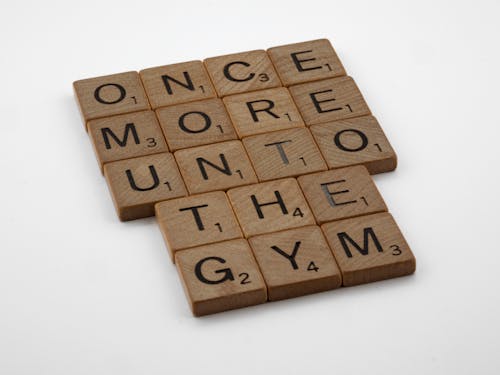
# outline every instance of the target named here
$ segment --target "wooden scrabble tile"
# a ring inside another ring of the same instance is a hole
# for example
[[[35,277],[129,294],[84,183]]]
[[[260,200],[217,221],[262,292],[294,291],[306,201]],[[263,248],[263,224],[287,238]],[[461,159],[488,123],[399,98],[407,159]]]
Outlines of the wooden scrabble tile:
[[[358,118],[343,120],[316,125],[314,125],[309,128],[317,143],[327,163],[329,168],[334,168],[345,167],[360,164],[364,165],[371,174],[381,173],[394,170],[397,165],[397,157],[389,142],[375,117],[371,116],[358,117]]]
[[[220,143],[180,150],[175,153],[175,157],[187,187],[188,191],[192,194],[218,190],[226,190],[233,187],[251,184],[257,182],[257,178],[243,146],[241,141],[228,141]]]
[[[317,146],[308,129],[304,128],[296,128],[252,136],[243,139],[243,143],[245,147],[259,179],[261,181],[294,176],[325,170],[327,169],[326,163],[321,155]]]
[[[167,152],[168,148],[154,112],[150,111],[143,111],[120,115],[88,121],[88,130],[94,149],[96,156],[102,170],[104,163],[141,156],[163,152]]]
[[[104,174],[114,202],[120,220],[125,221],[146,217],[154,215],[154,204],[158,202],[187,195],[187,192],[172,154],[168,153],[162,153],[108,163],[104,165]]]
[[[319,39],[310,41],[274,47],[267,50],[268,53],[284,85],[287,86],[296,84],[341,76],[346,74],[343,66],[331,44],[328,39]]]
[[[200,316],[263,303],[267,301],[266,286],[247,241],[242,239],[237,239],[180,251],[176,253],[176,265],[187,297],[194,315]]]
[[[324,224],[322,228],[333,252],[342,273],[343,285],[349,286],[392,278],[412,274],[416,267],[416,261],[407,243],[390,213],[381,213]]]
[[[281,82],[265,50],[256,50],[245,52],[232,54],[210,58],[204,60],[205,65],[215,87],[219,97],[245,92],[272,88],[281,86]]]
[[[201,61],[192,61],[181,63],[145,69],[139,72],[150,102],[153,109],[165,106],[200,100],[211,98],[216,96],[215,91],[211,83],[207,73]]]
[[[74,91],[81,114],[86,126],[88,121],[93,119],[120,114],[150,109],[150,106],[140,79],[138,72],[132,71],[122,73],[74,81],[73,85]]]
[[[180,198],[162,202],[156,204],[155,209],[156,217],[173,261],[175,252],[182,249],[243,237],[241,230],[238,224],[234,213],[224,192],[218,191]]]
[[[238,138],[223,104],[219,98],[210,99],[171,106],[159,109],[156,112],[169,146],[172,151],[180,149],[231,140]]]
[[[328,290],[340,287],[342,282],[340,272],[322,232],[318,226],[309,226],[300,228],[252,237],[249,241],[267,286],[268,292],[268,299],[271,301],[285,299]]]
[[[311,125],[361,116],[370,114],[370,110],[357,86],[351,77],[339,77],[331,79],[296,85],[289,88],[292,96],[306,124]]]
[[[347,168],[332,170],[298,177],[300,186],[312,210],[317,222],[320,223],[379,212],[388,211],[385,203],[368,172],[364,166],[356,166]]]
[[[302,118],[287,89],[284,88],[271,89],[225,97],[223,100],[237,132],[241,138],[251,135],[304,126]]]
[[[227,192],[231,204],[246,237],[309,225],[315,224],[313,216],[295,179],[293,178],[277,180],[232,189]]]

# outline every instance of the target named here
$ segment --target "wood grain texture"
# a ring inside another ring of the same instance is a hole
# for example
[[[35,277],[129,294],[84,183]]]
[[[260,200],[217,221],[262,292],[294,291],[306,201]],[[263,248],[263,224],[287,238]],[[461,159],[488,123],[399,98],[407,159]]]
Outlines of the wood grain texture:
[[[246,237],[287,229],[310,225],[315,223],[313,216],[298,185],[296,180],[291,178],[260,183],[232,189],[227,192],[230,202],[235,212],[241,227]]]
[[[169,151],[162,132],[155,115],[153,111],[143,111],[120,115],[88,121],[88,132],[102,173],[104,163]]]
[[[220,143],[192,148],[180,150],[175,153],[175,157],[189,192],[193,194],[218,190],[226,190],[233,187],[251,184],[257,182],[257,178],[243,146],[241,141],[229,141]]]
[[[397,156],[375,117],[371,116],[365,116],[356,118],[314,125],[309,128],[317,143],[327,163],[329,168],[338,168],[361,164],[365,166],[371,174],[375,174],[394,170],[397,165]]]
[[[206,99],[216,97],[215,90],[201,61],[192,61],[181,63],[150,68],[140,71],[140,75],[150,102],[153,109],[165,106]]]
[[[187,195],[187,192],[172,154],[168,153],[162,153],[108,163],[104,165],[104,174],[120,220],[125,221],[146,217],[154,215],[154,204],[158,202]]]
[[[205,65],[215,87],[219,97],[245,92],[267,89],[281,86],[281,82],[265,50],[250,51],[209,58],[204,60]]]
[[[317,222],[321,224],[330,221],[374,213],[379,212],[388,211],[384,201],[371,177],[365,167],[361,166],[355,166],[346,168],[333,170],[298,177],[300,186],[312,210]]]
[[[401,232],[390,213],[381,213],[324,224],[322,228],[333,252],[342,273],[343,285],[349,286],[392,278],[412,274],[416,267],[416,260]]]
[[[268,291],[268,299],[272,301],[296,297],[308,294],[334,289],[341,286],[341,275],[330,249],[319,226],[308,226],[301,228],[251,237],[249,241],[264,278]]]
[[[303,127],[304,123],[300,114],[287,89],[285,88],[277,88],[273,89],[265,90],[225,97],[223,101],[227,109],[238,135],[242,138],[247,136],[298,127]]]
[[[339,76],[344,76],[346,73],[344,68],[329,40],[325,39],[319,39],[310,41],[279,46],[268,49],[267,51],[278,73],[283,84],[286,86],[307,82],[331,78]]]
[[[243,237],[242,233],[230,204],[224,192],[219,191],[215,192],[207,193],[161,202],[155,205],[156,218],[172,259],[174,261],[174,254],[179,250],[222,241]]]
[[[156,112],[171,151],[237,139],[238,138],[230,119],[222,102],[219,98],[210,99],[171,106],[159,109]]]
[[[192,311],[195,316],[200,316],[263,303],[267,301],[266,287],[262,276],[247,241],[242,239],[237,239],[180,251],[176,253],[176,265],[187,297]]]
[[[370,114],[370,110],[356,84],[351,77],[340,77],[331,79],[296,85],[289,88],[292,96],[306,124],[311,125],[327,122],[362,116]]]
[[[296,128],[252,136],[243,139],[243,143],[260,181],[265,181],[269,180],[296,176],[326,170],[327,166],[313,138],[308,129],[304,128]]]
[[[74,81],[73,85],[74,91],[80,111],[86,128],[88,120],[120,114],[146,110],[150,108],[149,103],[138,73],[134,71],[127,72]]]

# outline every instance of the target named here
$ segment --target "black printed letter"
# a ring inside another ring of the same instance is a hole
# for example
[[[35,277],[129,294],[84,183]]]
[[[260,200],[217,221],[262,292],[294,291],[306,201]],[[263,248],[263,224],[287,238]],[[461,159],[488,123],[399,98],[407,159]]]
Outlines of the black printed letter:
[[[369,247],[369,239],[372,239],[376,247],[378,252],[383,252],[383,249],[377,237],[376,236],[372,227],[367,227],[369,228],[364,228],[364,232],[363,247],[361,247],[345,232],[338,233],[337,235],[346,254],[350,259],[352,256],[352,254],[347,243],[347,241],[352,245],[353,245],[358,252],[363,255],[368,255]]]
[[[134,178],[130,169],[126,170],[126,174],[130,185],[133,190],[140,191],[148,191],[158,187],[159,183],[160,182],[156,171],[153,165],[149,165],[149,170],[153,179],[153,183],[150,187],[142,188],[138,187],[135,182]]]
[[[210,280],[205,277],[202,273],[202,267],[204,263],[210,260],[216,261],[222,264],[226,263],[226,261],[219,257],[211,256],[213,257],[207,257],[199,261],[195,266],[195,274],[198,279],[202,282],[211,285],[219,284],[228,280],[234,281],[234,277],[232,271],[228,268],[220,269],[213,272],[216,274],[225,274],[220,279],[216,280]]]
[[[275,105],[273,101],[265,99],[261,100],[259,100],[248,102],[246,103],[249,110],[252,116],[253,121],[255,122],[259,122],[259,119],[257,115],[257,112],[265,112],[275,118],[279,118],[281,117],[271,111],[271,110]],[[254,104],[257,103],[267,103],[267,107],[266,108],[258,109],[254,109]]]
[[[251,199],[257,212],[259,219],[263,219],[264,215],[261,209],[261,207],[277,204],[279,205],[284,215],[288,214],[288,211],[282,198],[279,192],[280,191],[274,191],[274,193],[277,199],[277,201],[265,203],[260,204],[257,200],[256,196],[255,195],[251,195]]]
[[[293,269],[296,270],[298,269],[298,266],[295,260],[298,251],[301,244],[301,241],[297,241],[294,246],[294,248],[291,255],[289,255],[278,247],[276,246],[271,246],[271,248],[279,254],[283,256],[290,261]]]
[[[208,180],[208,175],[204,165],[204,163],[221,172],[231,177],[232,173],[232,172],[226,159],[225,155],[221,153],[219,156],[222,163],[222,167],[219,166],[199,156],[196,160],[204,180]]]
[[[236,78],[232,75],[231,74],[229,69],[234,65],[238,64],[247,67],[251,66],[250,65],[249,63],[242,61],[235,61],[225,65],[223,71],[224,75],[228,80],[236,82],[243,82],[251,80],[255,75],[255,73],[251,73],[245,78]]]
[[[181,212],[190,210],[192,213],[199,231],[203,231],[205,229],[202,221],[201,218],[199,211],[200,208],[209,207],[207,206],[209,205],[205,204],[203,205],[195,206],[182,208],[178,210]]]
[[[110,141],[109,136],[121,147],[125,147],[128,139],[129,133],[131,133],[136,144],[140,144],[139,137],[135,125],[132,123],[127,123],[125,127],[124,134],[121,141],[112,130],[108,127],[100,129],[103,137],[106,149],[111,149],[111,145]]]

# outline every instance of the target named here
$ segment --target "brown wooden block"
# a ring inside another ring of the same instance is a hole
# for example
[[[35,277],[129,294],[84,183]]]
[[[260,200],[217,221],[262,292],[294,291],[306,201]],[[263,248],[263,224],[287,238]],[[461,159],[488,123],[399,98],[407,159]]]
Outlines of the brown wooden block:
[[[187,195],[187,192],[172,154],[168,153],[162,153],[108,163],[104,165],[104,173],[120,220],[125,221],[146,217],[154,215],[154,204],[158,202]]]
[[[317,222],[321,224],[326,222],[379,212],[388,211],[385,203],[377,188],[368,172],[364,166],[356,166],[347,168],[332,170],[298,177],[299,184],[312,210]]]
[[[202,245],[243,237],[242,233],[225,193],[221,191],[215,192],[207,193],[161,202],[155,205],[156,217],[173,261],[175,252],[179,250]]]
[[[357,86],[351,77],[340,77],[331,79],[296,85],[289,88],[292,96],[306,124],[311,125],[327,122],[362,116],[370,114],[370,110]]]
[[[73,85],[74,91],[81,114],[86,126],[88,121],[93,119],[131,112],[146,110],[150,108],[150,106],[143,87],[138,73],[134,71],[74,81]]]
[[[315,224],[314,218],[298,185],[296,180],[292,178],[284,179],[261,183],[229,190],[228,195],[231,204],[246,237],[309,225]]]
[[[285,299],[328,290],[340,287],[342,282],[340,272],[322,232],[318,226],[308,226],[300,228],[257,236],[250,238],[249,242],[256,258],[268,289],[268,299],[271,301]]]
[[[323,159],[315,142],[307,128],[298,128],[285,130],[248,137],[243,139],[243,143],[248,153],[255,170],[260,181],[275,179],[294,176],[325,170],[327,169],[326,163]]]
[[[338,168],[361,164],[365,166],[371,174],[381,173],[394,170],[397,165],[397,157],[389,142],[375,117],[371,116],[365,116],[357,118],[337,121],[312,126],[309,128],[317,143],[330,169],[331,168]]]
[[[392,278],[412,274],[416,267],[416,260],[395,221],[390,213],[381,213],[324,224],[322,228],[333,252],[342,273],[343,285],[349,286]]]
[[[88,130],[94,149],[94,150],[102,171],[104,163],[130,158],[163,152],[167,152],[168,148],[154,112],[150,111],[138,112],[115,116],[88,121]]]
[[[210,58],[204,60],[205,65],[215,87],[219,97],[245,92],[267,89],[281,86],[281,82],[265,50],[255,50],[246,52],[232,54]]]
[[[307,82],[331,78],[345,75],[346,73],[343,66],[329,40],[324,39],[310,41],[274,47],[267,50],[268,53],[284,85],[287,86]]]
[[[199,316],[260,304],[267,301],[266,287],[260,271],[246,240],[242,239],[237,239],[180,251],[175,254],[177,268],[187,297],[194,315]]]
[[[238,138],[223,104],[219,98],[210,99],[171,106],[159,109],[156,112],[169,146],[172,151],[192,147],[236,139]]]
[[[223,100],[237,132],[241,138],[252,135],[274,131],[305,126],[302,118],[287,89],[284,88],[271,89],[225,97]]]
[[[233,187],[251,184],[257,182],[257,178],[243,146],[241,141],[229,141],[220,143],[180,150],[174,154],[189,192],[193,194],[218,190],[226,190]]]
[[[150,102],[153,109],[165,106],[200,100],[211,98],[216,96],[215,91],[211,83],[207,73],[201,61],[186,62],[145,69],[139,72]]]

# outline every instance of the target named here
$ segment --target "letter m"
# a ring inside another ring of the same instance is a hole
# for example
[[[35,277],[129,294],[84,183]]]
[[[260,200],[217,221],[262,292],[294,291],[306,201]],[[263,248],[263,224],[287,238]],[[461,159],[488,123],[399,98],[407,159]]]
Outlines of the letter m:
[[[369,228],[364,228],[363,239],[363,245],[362,247],[351,238],[346,232],[342,232],[337,234],[339,240],[347,256],[347,257],[351,258],[353,256],[350,249],[349,244],[353,246],[360,254],[364,255],[368,255],[369,249],[370,239],[372,240],[378,252],[383,252],[383,249],[372,227],[367,227]]]
[[[110,138],[117,144],[121,147],[125,147],[127,143],[130,132],[136,144],[140,144],[139,137],[134,123],[127,123],[125,127],[124,132],[122,139],[119,138],[111,129],[107,127],[101,129],[102,134],[106,148],[107,150],[111,149],[111,145]]]

